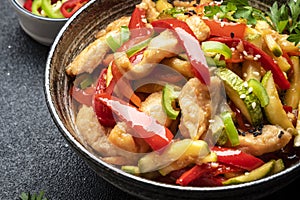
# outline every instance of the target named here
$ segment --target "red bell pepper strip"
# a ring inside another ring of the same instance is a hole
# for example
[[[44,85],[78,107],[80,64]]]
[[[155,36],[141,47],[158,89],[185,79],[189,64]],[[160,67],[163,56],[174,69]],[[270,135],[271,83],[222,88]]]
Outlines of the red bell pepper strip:
[[[209,171],[209,169],[206,164],[202,164],[204,165],[196,165],[189,170],[184,173],[176,180],[176,184],[178,184],[182,186],[186,186],[190,184],[190,182],[191,182],[198,178]]]
[[[141,100],[134,92],[130,84],[128,79],[124,78],[122,73],[119,70],[113,61],[112,66],[112,71],[113,77],[112,81],[114,82],[114,88],[115,86],[121,89],[119,90],[125,98],[129,99],[132,103],[138,107],[142,106],[141,105]]]
[[[223,186],[222,181],[226,180],[225,179],[223,175],[227,173],[231,173],[232,172],[237,173],[241,173],[245,171],[246,170],[237,167],[219,163],[211,164],[213,163],[205,163],[200,165],[196,165],[190,169],[186,171],[178,178],[177,177],[176,183],[183,186],[188,186],[186,185],[193,186]],[[217,166],[212,166],[215,165]]]
[[[95,88],[93,87],[89,87],[83,90],[75,86],[73,86],[71,90],[70,90],[72,98],[73,98],[78,102],[82,104],[84,104],[88,106],[92,106],[93,105],[92,103],[95,92]]]
[[[203,20],[205,23],[210,29],[210,35],[214,36],[218,36],[233,37],[231,36],[238,38],[243,39],[247,25],[242,23],[226,22],[217,21],[209,19],[203,19]]]
[[[264,51],[253,44],[247,41],[236,38],[224,37],[213,37],[215,38],[211,38],[208,40],[222,42],[226,44],[230,47],[236,47],[241,41],[247,54],[249,55],[253,55],[254,56],[258,55],[261,57],[257,60],[260,61],[263,68],[267,71],[271,71],[274,77],[274,80],[280,89],[287,90],[290,86],[290,85],[289,81],[288,81],[280,68],[277,63],[275,63],[271,56],[270,56],[265,52]]]
[[[95,99],[103,104],[109,108],[118,118],[120,120],[126,123],[130,127],[134,130],[138,137],[143,138],[150,146],[154,150],[160,150],[168,145],[173,139],[173,135],[169,129],[160,124],[153,118],[145,113],[138,110],[138,109],[123,102],[119,99],[107,94],[103,93],[101,94],[96,94]]]
[[[140,7],[135,7],[135,8],[131,16],[128,27],[131,31],[131,35],[130,38],[134,38],[140,36],[147,35],[148,30],[146,27],[147,21],[146,14],[146,10],[144,9],[138,8]]]
[[[103,125],[104,126],[110,127],[114,127],[116,123],[113,115],[111,109],[101,102],[95,97],[93,102],[94,106],[93,107],[98,119],[99,123]],[[111,95],[113,91],[114,82],[111,82],[109,86],[110,87],[106,87],[106,81],[105,77],[107,73],[107,69],[106,68],[102,70],[98,79],[98,83],[96,87],[95,96],[99,94],[103,94],[104,93],[108,95]]]
[[[154,21],[151,23],[153,27],[161,28],[165,28],[173,30],[177,35],[177,37],[184,48],[187,54],[193,70],[195,77],[196,77],[203,83],[207,85],[211,84],[210,83],[210,75],[206,59],[202,50],[199,42],[195,35],[188,25],[183,21],[182,21],[175,19],[161,19],[163,20],[158,20]]]
[[[130,29],[136,29],[145,28],[146,26],[147,21],[146,16],[146,10],[144,9],[138,8],[140,7],[135,7],[135,8],[131,16],[131,17],[128,27]]]
[[[32,0],[26,0],[23,6],[24,8],[31,12],[32,12],[32,2],[33,4]]]
[[[65,2],[64,2],[61,7],[60,9],[62,14],[65,16],[63,17],[69,18],[79,9],[86,3],[90,0],[69,0]]]
[[[264,164],[264,161],[256,157],[241,151],[241,150],[229,148],[213,146],[211,150],[217,154],[217,156],[218,162],[223,163],[228,165],[232,165],[246,170],[250,171],[257,168]]]

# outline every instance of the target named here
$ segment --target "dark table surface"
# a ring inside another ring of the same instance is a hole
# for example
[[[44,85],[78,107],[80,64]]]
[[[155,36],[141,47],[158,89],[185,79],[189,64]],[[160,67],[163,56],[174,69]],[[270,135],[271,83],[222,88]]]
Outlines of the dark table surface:
[[[98,199],[105,200],[114,199],[137,199],[125,193],[111,185],[100,177],[70,148],[52,120],[50,114],[46,105],[43,87],[44,83],[44,72],[46,60],[50,47],[44,46],[31,39],[20,27],[17,17],[8,1],[4,0],[0,5],[0,82],[0,200],[12,200],[19,199],[19,195],[23,192],[38,192],[43,189],[48,200],[74,200],[85,199],[89,200]],[[299,199],[298,191],[293,192],[290,185],[272,195],[269,199],[284,199],[288,195],[297,194],[295,199]],[[299,178],[291,184],[298,186],[300,185],[300,180]],[[242,199],[242,197],[237,197],[237,199]]]

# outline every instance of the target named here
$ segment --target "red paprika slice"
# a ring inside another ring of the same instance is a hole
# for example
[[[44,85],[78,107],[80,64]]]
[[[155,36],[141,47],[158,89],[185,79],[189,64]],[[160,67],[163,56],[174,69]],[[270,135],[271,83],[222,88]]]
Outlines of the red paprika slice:
[[[241,151],[241,150],[230,148],[220,147],[214,146],[211,150],[217,154],[218,162],[223,163],[228,165],[232,165],[246,170],[250,171],[264,164],[264,162],[260,159],[256,157]]]
[[[154,150],[159,150],[165,147],[172,141],[173,135],[169,129],[160,124],[153,118],[145,113],[138,110],[138,109],[123,102],[119,99],[107,94],[104,93],[95,95],[95,100],[103,104],[109,108],[116,116],[120,120],[126,123],[130,127],[134,130],[138,137],[143,138],[150,146]]]
[[[31,12],[32,12],[32,5],[33,1],[31,0],[26,0],[23,6],[25,9]]]
[[[69,0],[65,2],[64,2],[61,7],[60,9],[61,11],[64,16],[64,17],[69,18],[78,10],[86,3],[90,0]]]
[[[232,37],[230,36],[236,37],[242,39],[244,38],[244,36],[247,25],[242,23],[227,22],[223,22],[207,19],[203,19],[203,20],[208,27],[209,25],[210,30],[210,34],[213,36],[221,36]]]
[[[151,23],[153,27],[161,28],[165,28],[173,30],[177,35],[177,37],[184,48],[188,56],[188,58],[192,66],[192,69],[194,73],[195,77],[196,77],[203,83],[207,85],[211,84],[210,83],[210,75],[206,59],[202,50],[200,44],[195,35],[188,25],[183,21],[182,21],[175,19],[161,19],[163,20],[158,20]]]
[[[99,123],[103,125],[103,126],[112,127],[116,124],[115,120],[112,113],[111,109],[101,102],[95,97],[94,98],[94,105],[93,107],[98,119]],[[105,78],[107,74],[107,70],[106,68],[102,70],[98,80],[98,83],[96,87],[95,95],[104,93],[108,95],[111,95],[113,91],[113,82],[111,82],[109,87],[106,87],[106,80]]]

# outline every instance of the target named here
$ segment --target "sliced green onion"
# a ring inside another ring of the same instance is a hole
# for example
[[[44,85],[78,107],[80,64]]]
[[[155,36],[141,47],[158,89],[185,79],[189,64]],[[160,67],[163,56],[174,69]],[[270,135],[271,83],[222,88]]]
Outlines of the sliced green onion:
[[[248,82],[248,86],[250,91],[248,92],[252,92],[256,95],[260,102],[262,108],[268,105],[269,103],[269,97],[267,93],[265,88],[263,86],[258,80],[254,79],[249,79]]]
[[[224,123],[225,129],[226,132],[229,140],[232,146],[236,146],[239,145],[239,141],[238,132],[236,128],[232,119],[231,113],[227,111],[223,112],[220,115]]]
[[[205,41],[207,42],[202,42],[202,50],[207,53],[217,53],[222,54],[225,58],[226,59],[230,59],[232,56],[232,52],[230,48],[225,44],[217,41]]]
[[[80,88],[82,89],[86,89],[88,87],[92,85],[93,81],[94,80],[90,77],[89,77],[85,79],[80,83]]]
[[[128,27],[126,26],[121,26],[120,31],[121,35],[120,33],[120,41],[121,45],[125,43],[125,42],[129,40],[130,36],[130,31]]]
[[[127,56],[130,57],[136,53],[143,49],[148,45],[152,38],[148,38],[150,39],[147,39],[141,42],[130,48],[126,51]]]
[[[226,64],[225,60],[220,60],[215,57],[214,58],[207,56],[205,56],[207,63],[209,67],[225,67],[226,65]]]
[[[116,41],[114,37],[112,35],[108,35],[110,36],[106,37],[106,41],[107,45],[111,48],[113,52],[116,52],[117,49],[120,48],[121,45],[120,45],[118,41]]]
[[[180,93],[180,91],[174,86],[167,84],[166,84],[163,89],[162,100],[162,105],[165,112],[170,119],[175,120],[179,114],[179,110],[175,110],[173,107],[173,102],[174,104],[175,99],[177,99]]]

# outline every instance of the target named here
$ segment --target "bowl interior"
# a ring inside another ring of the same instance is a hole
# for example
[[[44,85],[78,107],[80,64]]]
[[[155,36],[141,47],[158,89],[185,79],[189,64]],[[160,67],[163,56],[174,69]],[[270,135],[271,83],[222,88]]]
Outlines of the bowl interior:
[[[150,199],[156,196],[158,198],[163,196],[167,199],[179,197],[182,199],[202,199],[199,195],[202,195],[203,199],[208,198],[213,199],[230,199],[234,198],[239,194],[247,194],[250,199],[257,199],[283,187],[296,178],[295,174],[300,171],[300,163],[278,174],[260,180],[245,184],[214,188],[200,188],[174,186],[151,181],[128,174],[106,163],[85,148],[79,141],[74,122],[74,118],[71,103],[72,102],[68,92],[72,81],[65,73],[65,67],[90,43],[94,40],[97,32],[106,27],[109,23],[118,18],[125,15],[130,15],[134,8],[134,5],[141,2],[138,0],[92,0],[80,12],[76,14],[66,23],[57,36],[50,50],[46,65],[45,80],[45,93],[48,107],[55,123],[66,139],[80,156],[85,159],[90,166],[101,176],[105,179],[121,189],[143,198]],[[251,1],[254,6],[266,9],[268,6],[261,2],[255,1]]]

